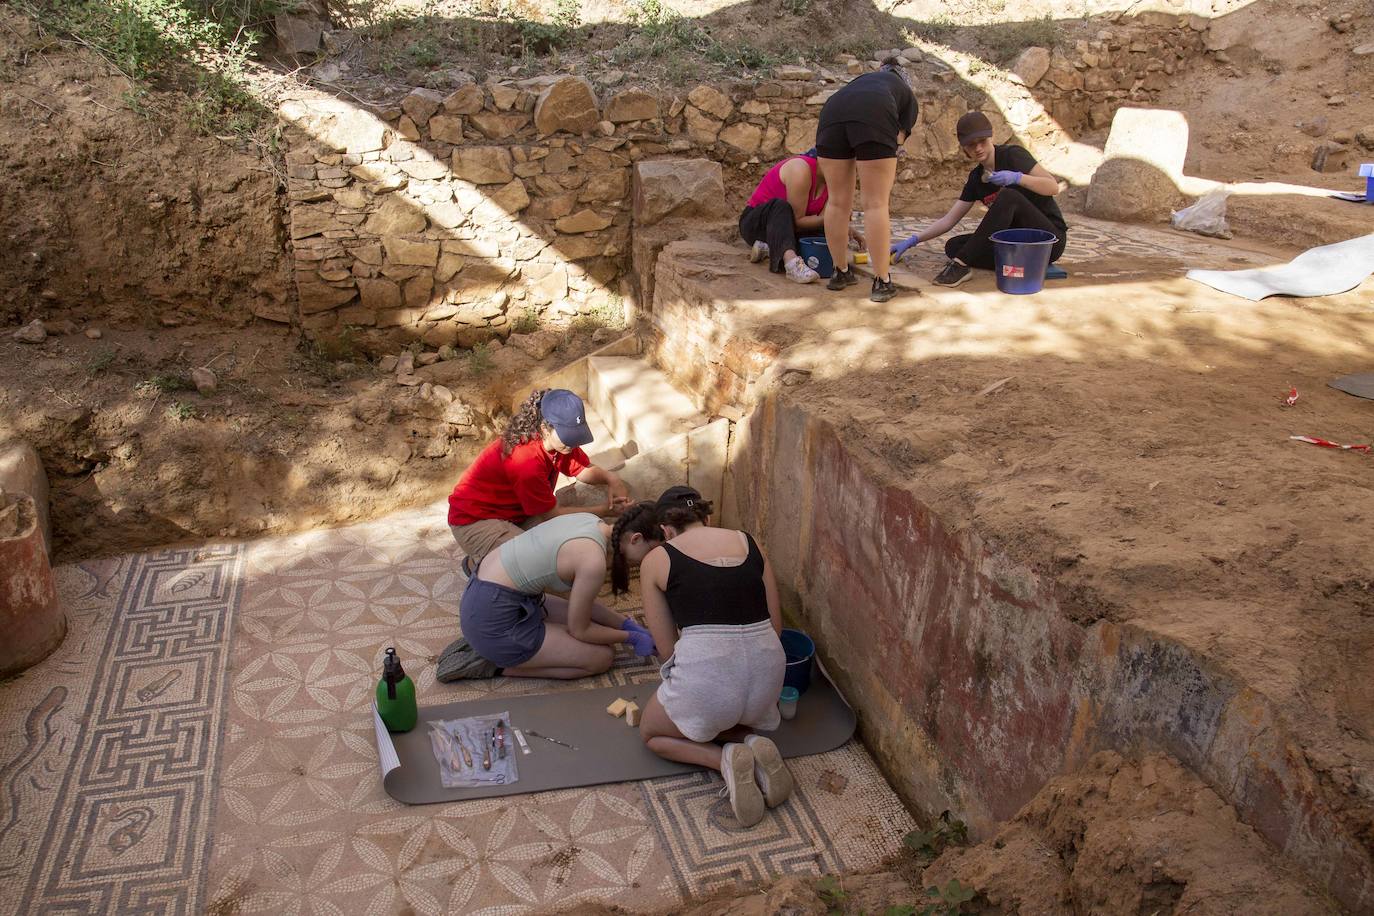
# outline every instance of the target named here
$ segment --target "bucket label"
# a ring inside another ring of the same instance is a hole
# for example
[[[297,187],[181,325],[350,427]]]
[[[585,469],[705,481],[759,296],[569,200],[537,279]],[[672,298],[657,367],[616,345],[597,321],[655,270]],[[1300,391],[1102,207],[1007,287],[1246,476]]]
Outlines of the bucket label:
[[[810,256],[806,261],[807,266],[813,269],[818,269],[820,262],[818,256]]]
[[[1023,266],[1003,265],[1002,270],[1002,276],[1010,278],[1024,278],[1025,274],[1025,270]]]

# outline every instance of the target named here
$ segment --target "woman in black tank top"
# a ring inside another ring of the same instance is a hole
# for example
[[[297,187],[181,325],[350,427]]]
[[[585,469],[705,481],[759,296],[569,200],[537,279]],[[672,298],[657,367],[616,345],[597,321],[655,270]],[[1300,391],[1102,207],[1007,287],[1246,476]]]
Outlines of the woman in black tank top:
[[[786,666],[780,641],[781,621],[778,593],[771,567],[758,544],[747,533],[708,526],[712,506],[690,487],[673,487],[655,503],[638,503],[620,517],[611,535],[613,588],[625,591],[629,574],[619,548],[623,538],[646,545],[640,566],[640,585],[646,619],[660,655],[664,681],[644,709],[640,727],[646,746],[661,757],[721,771],[738,821],[749,827],[791,794],[793,781],[774,743],[753,730],[772,731],[780,725],[777,705]]]

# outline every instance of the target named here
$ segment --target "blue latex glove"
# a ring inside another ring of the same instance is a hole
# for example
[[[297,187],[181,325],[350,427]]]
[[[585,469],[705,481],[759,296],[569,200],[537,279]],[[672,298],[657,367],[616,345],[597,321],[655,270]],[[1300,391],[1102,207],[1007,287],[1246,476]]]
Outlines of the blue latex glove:
[[[900,260],[903,255],[910,249],[920,243],[920,239],[918,234],[912,234],[914,235],[904,241],[891,244],[890,253],[893,260]]]
[[[1015,170],[1001,170],[989,173],[986,177],[987,182],[1002,187],[1018,185],[1023,177],[1023,173]]]
[[[632,617],[626,616],[619,628],[625,631],[636,631],[648,633],[648,629],[641,625]]]
[[[628,636],[627,645],[631,646],[637,656],[646,657],[656,654],[656,647],[652,636],[647,630],[637,626],[627,630]]]

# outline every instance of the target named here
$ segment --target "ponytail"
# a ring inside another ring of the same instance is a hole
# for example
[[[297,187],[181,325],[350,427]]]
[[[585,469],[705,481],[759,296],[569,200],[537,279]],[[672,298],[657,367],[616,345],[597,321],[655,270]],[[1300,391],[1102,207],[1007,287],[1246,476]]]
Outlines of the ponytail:
[[[609,543],[612,558],[611,573],[612,592],[617,595],[625,594],[629,587],[629,572],[628,563],[622,550],[621,542],[623,537],[637,533],[649,540],[662,541],[663,539],[656,511],[653,502],[643,501],[628,507],[616,520],[613,526]]]

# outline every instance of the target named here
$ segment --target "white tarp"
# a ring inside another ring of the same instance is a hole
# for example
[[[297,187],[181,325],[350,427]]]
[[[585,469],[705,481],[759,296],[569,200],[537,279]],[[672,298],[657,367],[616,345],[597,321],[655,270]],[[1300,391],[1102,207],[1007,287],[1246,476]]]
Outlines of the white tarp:
[[[1338,294],[1354,288],[1374,271],[1374,233],[1342,242],[1310,249],[1287,263],[1260,268],[1229,271],[1205,270],[1190,270],[1186,277],[1217,289],[1255,302],[1272,295],[1313,297]]]

